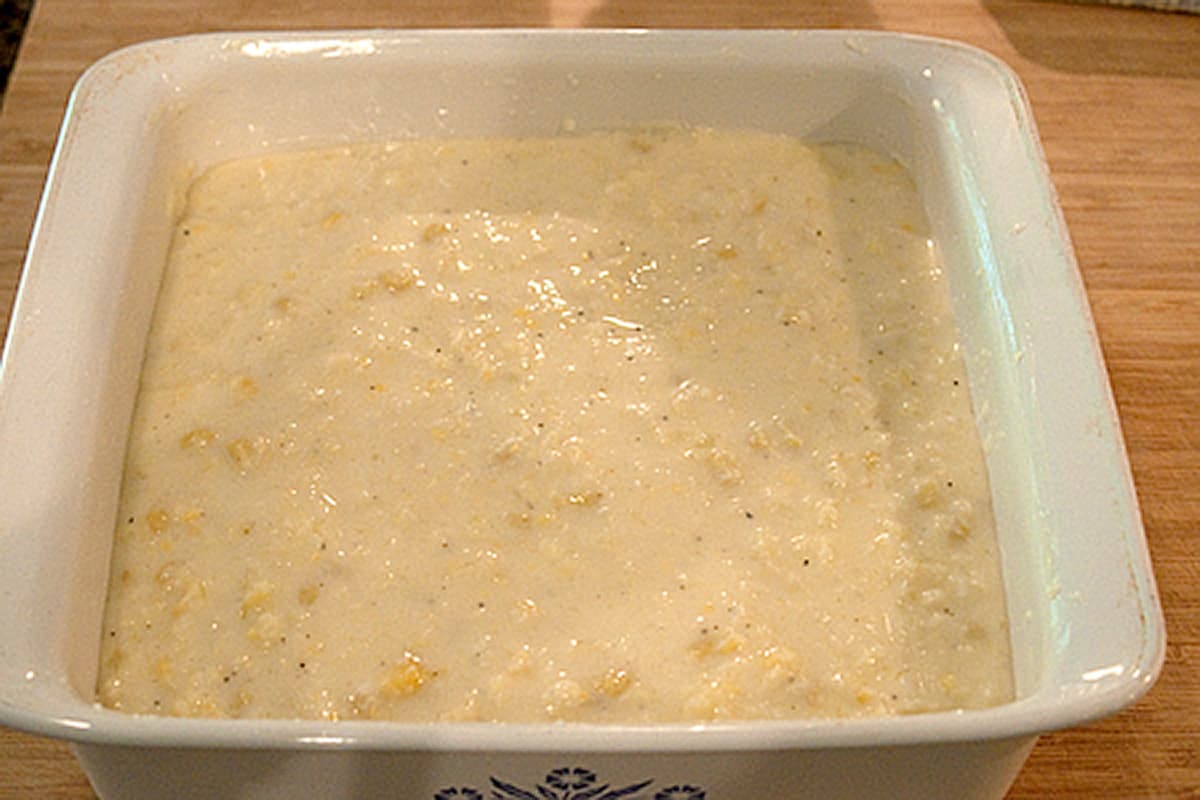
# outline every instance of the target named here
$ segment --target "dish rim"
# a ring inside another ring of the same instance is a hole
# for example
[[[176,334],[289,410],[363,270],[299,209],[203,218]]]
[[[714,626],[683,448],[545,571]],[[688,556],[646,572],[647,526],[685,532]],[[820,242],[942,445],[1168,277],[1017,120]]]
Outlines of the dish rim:
[[[1152,572],[1146,559],[1141,586],[1143,645],[1124,681],[1048,698],[1042,692],[988,709],[940,712],[898,717],[621,725],[574,723],[412,723],[346,720],[204,719],[138,715],[110,710],[81,699],[76,713],[49,713],[18,706],[0,695],[0,724],[42,735],[90,744],[223,748],[290,749],[377,749],[489,751],[617,751],[660,752],[877,746],[979,741],[1029,736],[1082,723],[1113,713],[1141,698],[1158,678],[1165,655],[1165,633]],[[720,40],[783,36],[814,40],[839,40],[845,46],[936,48],[994,72],[1009,90],[1008,101],[1026,124],[1035,148],[1037,141],[1021,83],[1004,63],[987,52],[961,43],[903,33],[845,30],[778,30],[469,28],[214,32],[147,41],[117,50],[96,62],[80,77],[69,99],[26,258],[26,274],[36,257],[35,245],[44,234],[43,219],[58,184],[81,99],[90,92],[97,75],[119,62],[158,55],[173,48],[215,45],[218,52],[236,42],[307,42],[315,49],[330,43],[386,39],[423,41],[483,38],[651,39],[666,42],[675,37]],[[13,359],[15,331],[25,316],[21,281],[0,363],[0,392]],[[1145,553],[1144,533],[1131,531],[1129,570],[1138,572]],[[1136,498],[1125,458],[1127,485],[1136,509]],[[1049,173],[1043,158],[1038,166],[1049,185]]]

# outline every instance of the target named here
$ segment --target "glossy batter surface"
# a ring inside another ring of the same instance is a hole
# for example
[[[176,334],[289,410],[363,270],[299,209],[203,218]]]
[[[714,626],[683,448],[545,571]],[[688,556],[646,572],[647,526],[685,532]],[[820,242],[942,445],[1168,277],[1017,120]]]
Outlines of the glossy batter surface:
[[[103,704],[130,712],[220,716],[623,722],[872,715],[991,705],[1011,698],[1008,638],[987,484],[945,288],[914,186],[900,166],[872,152],[755,133],[661,129],[531,140],[417,141],[294,154],[219,166],[195,182],[176,233],[142,378],[117,529],[98,692]]]

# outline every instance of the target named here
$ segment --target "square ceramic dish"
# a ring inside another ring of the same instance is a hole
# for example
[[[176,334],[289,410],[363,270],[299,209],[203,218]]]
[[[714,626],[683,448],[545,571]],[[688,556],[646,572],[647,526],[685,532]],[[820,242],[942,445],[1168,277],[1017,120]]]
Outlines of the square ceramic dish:
[[[945,42],[879,33],[622,31],[377,31],[202,36],[144,44],[111,55],[86,72],[72,97],[31,244],[0,376],[0,715],[2,724],[70,741],[103,798],[221,797],[558,798],[1000,798],[1039,734],[1112,713],[1147,692],[1162,663],[1164,629],[1117,419],[1082,286],[1021,87],[1006,67],[982,52]],[[849,140],[890,152],[910,167],[918,181],[948,273],[993,489],[1011,624],[1017,699],[988,710],[860,720],[641,726],[441,724],[145,718],[110,711],[93,704],[101,615],[124,447],[148,325],[184,178],[222,160],[277,150],[358,140],[421,136],[548,134],[648,121],[765,129],[820,140]]]

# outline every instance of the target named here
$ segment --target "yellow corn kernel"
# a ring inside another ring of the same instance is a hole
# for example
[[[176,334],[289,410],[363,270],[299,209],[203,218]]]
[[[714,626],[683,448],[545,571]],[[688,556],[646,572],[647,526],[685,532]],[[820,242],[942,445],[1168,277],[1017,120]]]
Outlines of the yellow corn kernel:
[[[194,447],[204,447],[208,445],[218,437],[212,430],[205,428],[198,428],[189,432],[182,437],[179,444],[182,449],[188,449]]]
[[[257,383],[250,376],[242,375],[235,383],[234,387],[235,395],[241,399],[248,399],[254,397],[259,391]]]
[[[155,575],[154,581],[165,590],[169,591],[174,588],[177,572],[179,566],[176,561],[168,561],[162,565]]]
[[[938,486],[935,482],[930,480],[923,483],[918,487],[914,494],[914,498],[918,505],[923,508],[929,508],[935,506],[938,502],[940,494]]]
[[[802,310],[787,313],[782,318],[782,324],[786,327],[810,325],[812,318],[810,311]]]
[[[410,696],[420,690],[429,676],[420,658],[410,652],[406,652],[402,662],[392,667],[382,687],[385,692],[400,696]]]
[[[634,137],[629,140],[629,144],[632,149],[640,153],[650,153],[655,147],[654,143],[641,137]]]
[[[830,498],[824,498],[816,502],[816,507],[818,524],[823,527],[836,528],[839,521],[839,514],[837,504]]]
[[[436,222],[430,224],[423,230],[422,239],[426,242],[430,242],[449,233],[452,229],[450,224],[446,222]]]
[[[716,253],[717,257],[724,260],[737,259],[738,253],[735,247],[731,244],[725,244]]]
[[[494,453],[494,458],[498,461],[507,461],[517,454],[521,450],[522,443],[520,437],[512,437],[501,444]]]
[[[322,229],[328,230],[332,228],[343,219],[345,218],[345,215],[339,212],[332,212],[321,221],[320,225]]]
[[[243,597],[240,609],[240,615],[243,619],[252,613],[261,613],[271,604],[274,594],[274,587],[268,582],[261,581],[254,584]]]
[[[727,713],[731,704],[736,702],[742,691],[738,686],[727,680],[719,679],[713,679],[708,681],[693,695],[685,703],[685,712],[691,717],[701,719],[716,719]]]
[[[195,699],[189,704],[190,710],[183,715],[190,716],[208,718],[216,718],[222,716],[221,712],[215,702],[209,697]]]
[[[967,521],[960,517],[956,517],[949,526],[949,534],[953,537],[960,539],[967,539],[971,534],[971,526]]]
[[[778,667],[786,667],[791,668],[795,667],[799,659],[796,653],[789,648],[783,646],[773,645],[763,648],[760,652],[760,656],[763,664],[769,668]]]
[[[348,695],[346,699],[350,707],[352,717],[366,719],[375,719],[378,715],[377,707],[378,703],[376,697],[371,693],[357,693]]]
[[[705,658],[713,654],[716,647],[716,643],[713,637],[705,635],[689,646],[689,651],[695,659],[701,659]]]
[[[164,532],[168,527],[170,520],[168,513],[165,510],[157,509],[150,512],[146,515],[146,523],[152,533],[159,534]]]
[[[252,627],[247,630],[246,636],[248,640],[264,646],[272,646],[279,642],[284,629],[280,620],[275,614],[265,611],[258,614]]]
[[[404,290],[412,286],[414,282],[414,278],[411,272],[406,271],[402,272],[388,271],[384,271],[379,274],[377,279],[379,284],[383,286],[387,291],[394,293]]]
[[[556,719],[561,719],[568,713],[586,704],[592,700],[592,695],[575,681],[570,679],[562,679],[555,682],[543,696],[544,708],[549,717]]]
[[[190,580],[187,585],[182,597],[179,601],[171,610],[171,615],[176,618],[180,617],[204,601],[207,597],[207,585],[204,581],[196,580]]]
[[[567,496],[567,503],[571,505],[582,506],[592,506],[599,502],[603,497],[603,492],[597,491],[591,491],[587,492],[578,492],[572,493]]]
[[[320,590],[319,586],[313,584],[302,587],[299,591],[298,598],[300,603],[305,606],[310,606],[315,603],[319,596]]]
[[[257,464],[266,450],[266,441],[261,437],[256,437],[252,440],[243,437],[231,441],[226,447],[226,452],[238,468],[244,471]]]
[[[720,643],[717,648],[717,653],[724,655],[731,655],[742,651],[745,644],[745,639],[737,635],[727,635]]]
[[[735,457],[726,451],[718,448],[714,448],[709,452],[708,462],[718,481],[724,486],[733,486],[742,482],[743,476]]]
[[[504,671],[504,676],[513,676],[529,674],[533,670],[534,664],[534,660],[528,650],[523,649],[514,654]]]
[[[627,670],[615,668],[609,668],[596,682],[595,687],[597,692],[609,696],[618,696],[624,693],[632,684],[632,678]]]

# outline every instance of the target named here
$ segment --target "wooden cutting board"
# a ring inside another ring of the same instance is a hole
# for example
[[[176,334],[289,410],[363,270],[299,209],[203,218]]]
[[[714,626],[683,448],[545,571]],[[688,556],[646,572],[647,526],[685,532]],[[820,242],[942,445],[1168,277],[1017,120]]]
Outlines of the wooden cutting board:
[[[862,0],[794,2],[790,0],[662,1],[546,0],[499,3],[480,0],[363,0],[270,2],[259,0],[37,0],[0,117],[0,310],[6,323],[36,206],[69,88],[87,64],[121,45],[152,38],[215,30],[351,27],[530,26],[867,28],[927,34],[962,40],[992,52],[1016,69],[1027,89],[1086,283],[1121,415],[1167,618],[1169,642],[1165,673],[1151,694],[1135,707],[1103,722],[1042,738],[1009,798],[1078,800],[1200,797],[1200,16],[1079,3],[1002,0]],[[0,798],[89,798],[91,789],[64,745],[0,729]]]

